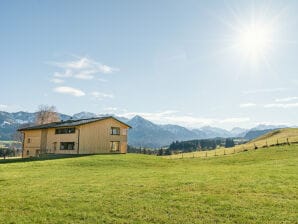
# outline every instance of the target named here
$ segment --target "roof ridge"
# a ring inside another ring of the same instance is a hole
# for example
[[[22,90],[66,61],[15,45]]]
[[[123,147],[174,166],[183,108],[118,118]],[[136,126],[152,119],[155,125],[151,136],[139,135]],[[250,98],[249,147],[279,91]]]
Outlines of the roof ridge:
[[[97,117],[81,119],[73,120],[70,119],[65,121],[55,122],[47,123],[49,124],[36,125],[25,128],[18,129],[19,131],[26,130],[42,129],[53,128],[57,128],[68,127],[81,125],[93,122],[110,118],[112,118],[116,120],[121,123],[122,123],[131,128],[129,125],[123,122],[112,116],[103,116],[101,117]]]

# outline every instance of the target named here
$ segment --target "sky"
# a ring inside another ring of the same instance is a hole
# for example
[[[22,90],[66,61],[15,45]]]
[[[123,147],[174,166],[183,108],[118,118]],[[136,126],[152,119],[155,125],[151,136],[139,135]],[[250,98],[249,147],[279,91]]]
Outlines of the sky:
[[[37,110],[39,105],[54,105],[60,113],[71,114],[86,111],[98,114],[114,114],[130,118],[136,115],[140,115],[154,122],[177,124],[189,127],[199,127],[207,125],[230,129],[234,127],[250,128],[259,124],[275,124],[298,125],[298,44],[298,1],[205,1],[193,0],[175,1],[171,0],[155,1],[134,0],[121,1],[79,0],[15,1],[0,2],[0,84],[0,110],[9,112],[24,111],[33,112]]]

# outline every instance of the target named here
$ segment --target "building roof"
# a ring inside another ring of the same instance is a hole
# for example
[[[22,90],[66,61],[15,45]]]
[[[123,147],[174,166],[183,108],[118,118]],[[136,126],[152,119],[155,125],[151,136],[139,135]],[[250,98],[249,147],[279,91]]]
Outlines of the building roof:
[[[56,128],[69,127],[73,127],[86,124],[103,120],[111,118],[121,123],[130,128],[132,127],[129,125],[117,119],[112,116],[108,116],[104,117],[99,117],[84,119],[73,120],[69,120],[57,122],[50,123],[41,125],[37,125],[24,128],[18,129],[18,131],[35,130],[41,129]]]

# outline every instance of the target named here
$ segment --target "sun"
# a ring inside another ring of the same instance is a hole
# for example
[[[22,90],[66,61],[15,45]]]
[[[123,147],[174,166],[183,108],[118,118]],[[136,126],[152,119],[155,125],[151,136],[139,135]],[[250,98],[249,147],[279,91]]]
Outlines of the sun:
[[[253,62],[256,62],[265,57],[272,50],[273,44],[273,31],[270,25],[263,23],[259,22],[255,22],[245,26],[241,27],[236,35],[235,47],[248,59]]]

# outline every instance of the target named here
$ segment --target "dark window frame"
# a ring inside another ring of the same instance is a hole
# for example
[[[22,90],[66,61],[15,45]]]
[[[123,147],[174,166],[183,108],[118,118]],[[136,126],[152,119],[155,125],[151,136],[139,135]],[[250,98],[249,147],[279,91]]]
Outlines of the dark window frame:
[[[31,143],[31,139],[29,137],[27,140],[27,143]]]
[[[75,150],[75,142],[60,142],[60,150]]]
[[[55,128],[55,132],[56,136],[58,134],[71,134],[75,133],[76,129],[77,128],[57,128],[56,130]]]
[[[120,127],[111,127],[111,133],[109,134],[114,135],[120,135]],[[114,133],[114,131],[115,131],[115,132]]]

